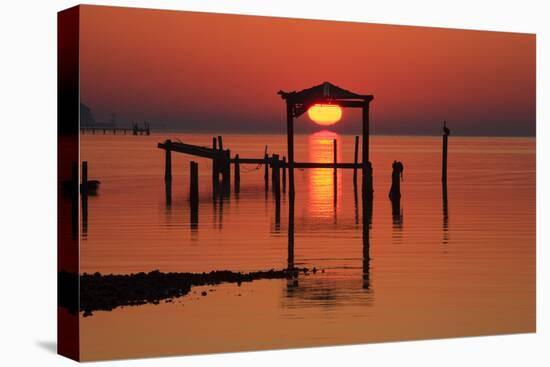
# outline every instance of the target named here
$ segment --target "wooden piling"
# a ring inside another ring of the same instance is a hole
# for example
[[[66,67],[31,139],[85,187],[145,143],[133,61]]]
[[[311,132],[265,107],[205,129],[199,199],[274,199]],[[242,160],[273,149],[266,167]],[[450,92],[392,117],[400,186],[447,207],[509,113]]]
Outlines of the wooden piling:
[[[402,170],[399,168],[403,166],[402,165],[401,162],[394,161],[392,165],[391,187],[389,193],[389,198],[393,201],[399,200],[401,196],[400,189],[400,179]]]
[[[271,161],[272,177],[272,190],[274,194],[277,188],[276,179],[277,181],[277,173],[279,157],[277,154],[273,154],[272,157]]]
[[[336,170],[337,164],[337,139],[333,139],[333,156],[334,170]]]
[[[334,166],[333,171],[333,196],[334,212],[336,216],[337,200],[337,184],[338,186],[337,177],[337,141],[335,138],[333,141],[333,162]]]
[[[223,151],[223,145],[222,136],[218,136],[218,140],[219,150],[222,151]]]
[[[83,197],[88,195],[88,162],[86,161],[82,161],[81,184],[81,193]]]
[[[234,187],[235,193],[239,193],[240,189],[240,171],[239,154],[236,154],[234,164],[234,179],[235,189]]]
[[[363,105],[362,112],[362,191],[363,197],[372,198],[373,194],[372,175],[372,166],[369,160],[369,102],[365,101]]]
[[[285,193],[286,191],[286,158],[287,157],[283,156],[282,161],[282,192]]]
[[[198,205],[199,196],[198,169],[198,163],[194,161],[190,161],[190,201],[192,205]]]
[[[231,170],[230,165],[230,150],[224,150],[226,151],[222,151],[222,184],[224,188],[226,194],[229,194],[230,184],[230,174]]]
[[[372,184],[373,170],[371,162],[367,162],[366,164],[362,164],[362,197],[365,199],[372,200],[373,196],[373,186]]]
[[[280,173],[280,163],[279,156],[274,153],[272,163],[272,172],[273,180],[272,184],[275,197],[275,215],[276,231],[280,230],[281,205],[281,196]]]
[[[83,160],[82,164],[81,181],[82,179],[81,188],[81,194],[82,226],[83,233],[85,234],[87,233],[88,215],[88,162]]]
[[[267,193],[269,186],[269,158],[267,153],[265,153],[264,156],[264,168],[265,166],[264,173],[264,178],[265,190]]]
[[[213,137],[212,149],[214,154],[212,160],[212,180],[214,191],[214,193],[217,189],[219,182],[218,159],[217,148],[217,141],[216,137]]]
[[[294,131],[293,127],[294,123],[293,104],[294,102],[288,99],[286,104],[287,110],[287,141],[289,172],[289,189],[291,194],[294,194],[294,135]]]
[[[199,215],[198,217],[199,199],[199,192],[198,169],[198,163],[191,160],[190,165],[190,198],[189,196],[190,204],[190,227],[192,231],[196,231],[198,228],[198,223]]]
[[[165,145],[165,181],[171,181],[172,179],[172,174],[171,153],[171,140],[166,140]]]
[[[359,140],[359,136],[355,136],[355,140],[354,157],[354,164],[357,165],[358,161],[358,150]],[[356,185],[357,181],[357,167],[356,165],[353,169],[353,177],[354,185]]]
[[[442,183],[445,184],[447,183],[447,156],[448,140],[448,136],[447,134],[443,134],[442,160]]]

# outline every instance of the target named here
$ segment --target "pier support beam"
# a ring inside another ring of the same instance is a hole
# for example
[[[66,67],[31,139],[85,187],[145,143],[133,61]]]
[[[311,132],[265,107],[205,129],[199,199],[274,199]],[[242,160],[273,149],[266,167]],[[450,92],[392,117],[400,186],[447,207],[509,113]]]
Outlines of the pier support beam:
[[[172,174],[171,153],[171,140],[166,140],[165,145],[166,146],[165,151],[165,181],[171,181],[172,179]]]
[[[287,166],[286,158],[287,157],[283,156],[282,161],[282,192],[285,193],[286,191],[286,164]]]
[[[234,181],[235,189],[234,187],[235,193],[239,193],[240,191],[240,171],[239,154],[236,154],[234,164]]]
[[[198,219],[199,197],[199,186],[198,163],[191,160],[190,165],[190,219],[190,226],[192,231],[197,230],[198,226]]]
[[[277,171],[279,168],[279,157],[277,154],[273,154],[272,157],[271,163],[272,175],[272,192],[275,193],[277,189],[277,182],[276,182],[278,179],[277,175]]]
[[[337,194],[338,190],[337,189],[338,185],[337,174],[337,139],[333,139],[333,161],[334,165],[333,174],[333,196],[334,208],[336,214],[337,204]]]
[[[264,177],[265,191],[267,192],[269,188],[269,158],[267,153],[265,153],[264,156]]]
[[[216,191],[219,183],[218,159],[217,148],[217,141],[216,137],[213,137],[213,151],[214,155],[212,159],[212,180],[214,192]]]
[[[88,161],[82,161],[81,172],[81,181],[82,181],[80,186],[81,198],[82,221],[83,227],[83,231],[87,233],[88,213]]]
[[[359,136],[355,136],[354,158],[354,164],[356,164],[357,166],[358,160],[358,150],[359,140]],[[358,185],[357,184],[357,167],[355,166],[353,170],[353,178],[354,186]]]
[[[294,123],[293,118],[293,106],[294,102],[290,99],[286,100],[287,114],[287,143],[289,171],[289,190],[291,195],[294,195],[294,135],[294,131],[293,127]]]
[[[231,170],[230,163],[230,150],[224,150],[226,151],[222,151],[222,184],[226,195],[229,194],[230,186],[230,174]]]
[[[442,144],[442,179],[441,177],[442,183],[446,185],[447,181],[447,156],[448,140],[448,136],[445,132],[442,137],[443,141]]]
[[[192,207],[196,205],[198,206],[199,194],[198,170],[198,163],[194,161],[190,161],[190,199],[191,205]]]
[[[372,199],[373,195],[372,172],[372,166],[369,160],[369,101],[364,101],[362,109],[362,187],[363,197],[368,199]]]

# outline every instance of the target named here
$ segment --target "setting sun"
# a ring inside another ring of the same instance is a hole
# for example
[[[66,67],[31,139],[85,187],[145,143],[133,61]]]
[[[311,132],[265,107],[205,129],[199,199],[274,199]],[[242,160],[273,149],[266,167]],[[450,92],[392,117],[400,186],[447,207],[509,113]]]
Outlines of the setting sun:
[[[311,120],[320,125],[326,126],[335,124],[341,119],[342,115],[342,110],[340,106],[336,105],[330,105],[316,104],[308,109],[308,115]]]

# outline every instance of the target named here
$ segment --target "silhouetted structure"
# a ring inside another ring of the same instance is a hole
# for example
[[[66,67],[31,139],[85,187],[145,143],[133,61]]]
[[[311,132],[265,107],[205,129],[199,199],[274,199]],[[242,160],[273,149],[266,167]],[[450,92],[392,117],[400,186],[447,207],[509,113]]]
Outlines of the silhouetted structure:
[[[449,242],[449,210],[448,206],[447,187],[446,183],[443,183],[442,188],[442,204],[443,224],[442,228],[443,232],[443,243],[446,244]]]
[[[117,135],[117,132],[127,136],[127,133],[132,132],[132,135],[150,135],[150,128],[149,123],[145,122],[143,127],[139,127],[137,123],[133,123],[131,128],[123,128],[111,126],[108,127],[104,126],[81,126],[79,131],[83,134],[90,133],[94,136],[98,131],[104,135],[109,134]]]
[[[442,138],[443,138],[442,159],[442,181],[445,185],[447,181],[447,155],[448,141],[448,137],[450,134],[450,130],[446,125],[446,121],[444,121],[443,130],[443,134]]]
[[[190,164],[190,194],[189,198],[190,202],[190,221],[192,230],[196,230],[198,228],[198,224],[199,196],[199,184],[198,179],[199,175],[198,170],[198,163],[191,161]]]
[[[328,82],[325,82],[321,84],[308,89],[290,92],[279,91],[278,94],[286,101],[287,121],[287,146],[288,152],[289,186],[290,194],[294,195],[294,168],[299,166],[294,162],[294,119],[299,117],[315,104],[334,104],[341,107],[362,108],[363,113],[362,118],[362,133],[363,137],[362,144],[362,162],[361,166],[363,174],[363,195],[372,199],[372,166],[369,160],[369,103],[375,98],[371,95],[362,95],[354,93],[336,86]]]
[[[400,181],[402,181],[402,177],[404,168],[402,162],[393,160],[395,161],[392,164],[392,182],[391,187],[389,192],[389,196],[391,200],[400,199],[401,195],[400,190]]]

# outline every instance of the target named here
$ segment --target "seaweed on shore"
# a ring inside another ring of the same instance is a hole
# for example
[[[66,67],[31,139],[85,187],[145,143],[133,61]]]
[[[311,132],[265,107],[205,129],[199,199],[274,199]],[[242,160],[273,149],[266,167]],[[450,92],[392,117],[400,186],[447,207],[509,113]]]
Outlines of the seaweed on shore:
[[[205,273],[164,273],[157,270],[146,273],[142,272],[124,275],[117,275],[113,274],[103,275],[99,273],[89,274],[85,273],[80,276],[80,300],[79,311],[84,312],[84,316],[91,316],[93,311],[102,310],[109,311],[117,307],[139,305],[150,303],[158,304],[160,300],[181,297],[190,292],[192,286],[213,285],[223,283],[236,283],[249,282],[262,279],[291,279],[297,277],[300,272],[308,273],[310,269],[304,268],[287,269],[250,272],[246,273],[224,270]],[[58,277],[58,301],[60,306],[66,308],[72,313],[76,313],[77,305],[76,306],[77,297],[63,297],[64,291],[74,288],[77,274],[61,271]]]

